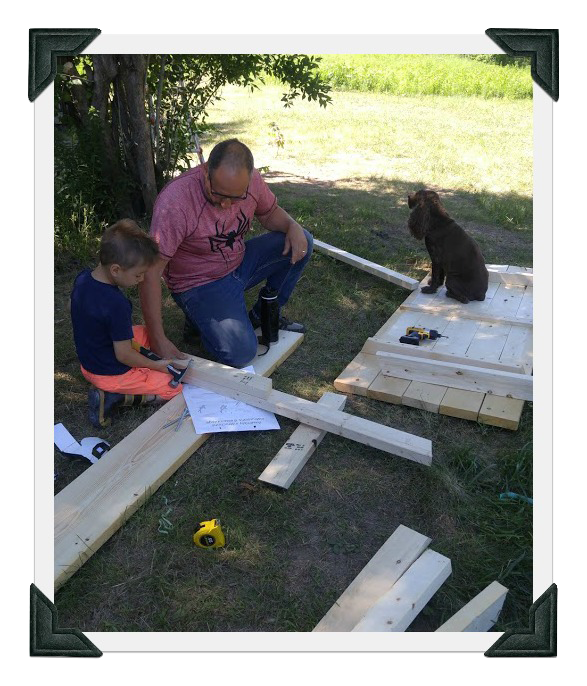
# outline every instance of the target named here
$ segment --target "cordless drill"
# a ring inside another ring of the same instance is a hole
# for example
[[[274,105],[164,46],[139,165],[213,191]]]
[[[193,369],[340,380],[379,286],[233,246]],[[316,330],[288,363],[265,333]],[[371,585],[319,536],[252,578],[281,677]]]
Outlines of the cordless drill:
[[[441,337],[445,337],[436,330],[413,326],[406,329],[406,335],[399,338],[400,342],[412,345],[419,345],[421,340],[435,340]]]

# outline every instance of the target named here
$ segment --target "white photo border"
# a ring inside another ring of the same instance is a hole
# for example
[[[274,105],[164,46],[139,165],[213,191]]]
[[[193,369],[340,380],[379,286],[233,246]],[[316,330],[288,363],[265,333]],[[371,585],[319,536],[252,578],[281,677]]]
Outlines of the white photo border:
[[[537,401],[534,406],[534,546],[533,599],[538,598],[553,582],[552,501],[553,412],[552,401],[553,383],[552,378],[553,235],[552,98],[534,83],[534,176],[533,199],[534,271],[537,275],[534,319],[537,331],[548,334],[534,336],[534,384]],[[35,101],[35,338],[35,542],[34,583],[48,598],[53,599],[53,492],[52,461],[46,460],[53,422],[53,334],[54,292],[43,285],[53,281],[53,88],[51,84]],[[251,632],[234,633],[170,632],[85,632],[86,636],[103,652],[255,652],[327,652],[486,652],[502,634],[496,632],[451,634],[440,632],[373,633]],[[255,52],[274,53],[305,52],[309,53],[462,54],[502,54],[502,50],[486,35],[229,35],[127,35],[101,34],[84,52],[88,54],[128,53],[247,53],[255,46]],[[213,636],[215,640],[203,642],[201,636]]]

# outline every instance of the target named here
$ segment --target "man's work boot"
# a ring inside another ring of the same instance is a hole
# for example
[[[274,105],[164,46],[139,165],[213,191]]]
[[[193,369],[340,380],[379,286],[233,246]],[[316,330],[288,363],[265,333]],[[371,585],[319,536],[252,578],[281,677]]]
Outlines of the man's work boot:
[[[279,329],[299,333],[305,333],[306,329],[303,324],[291,321],[282,315],[279,316]],[[254,329],[261,327],[261,319],[252,309],[249,313],[249,318]]]

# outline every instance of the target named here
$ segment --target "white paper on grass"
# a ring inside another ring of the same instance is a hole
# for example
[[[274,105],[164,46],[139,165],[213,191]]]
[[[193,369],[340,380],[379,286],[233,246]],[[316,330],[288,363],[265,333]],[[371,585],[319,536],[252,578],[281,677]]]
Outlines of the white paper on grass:
[[[74,455],[84,457],[94,464],[109,448],[110,444],[102,439],[97,437],[89,437],[82,439],[81,444],[77,442],[74,438],[62,423],[54,424],[54,443],[60,452],[70,456]]]
[[[280,427],[274,414],[269,412],[199,387],[183,383],[183,395],[194,425],[195,430],[198,434],[224,432],[260,430],[274,430]],[[253,366],[248,366],[241,371],[254,372]]]

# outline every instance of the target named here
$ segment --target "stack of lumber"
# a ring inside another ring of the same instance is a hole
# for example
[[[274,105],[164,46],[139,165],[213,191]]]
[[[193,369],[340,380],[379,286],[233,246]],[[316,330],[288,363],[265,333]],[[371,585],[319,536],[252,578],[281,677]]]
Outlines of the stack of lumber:
[[[429,549],[430,539],[404,526],[400,525],[338,599],[314,629],[315,632],[362,632],[367,631],[404,632],[451,573],[451,563],[448,558]],[[508,590],[495,581],[436,631],[487,631],[495,624]]]
[[[524,401],[532,399],[532,336],[533,272],[526,268],[504,265],[488,265],[490,281],[485,301],[464,304],[446,297],[446,287],[440,288],[436,294],[423,294],[419,290],[411,293],[400,307],[375,335],[367,339],[362,349],[333,383],[337,390],[502,427],[514,430],[518,428]],[[445,337],[432,341],[422,341],[418,347],[399,343],[399,339],[411,325],[435,329]]]

